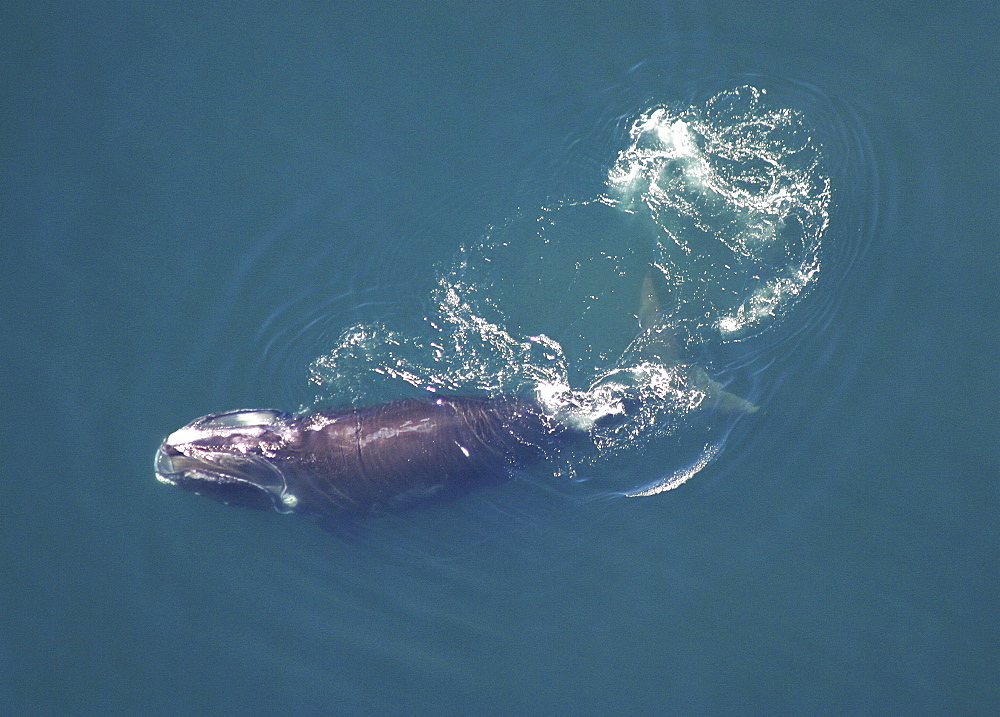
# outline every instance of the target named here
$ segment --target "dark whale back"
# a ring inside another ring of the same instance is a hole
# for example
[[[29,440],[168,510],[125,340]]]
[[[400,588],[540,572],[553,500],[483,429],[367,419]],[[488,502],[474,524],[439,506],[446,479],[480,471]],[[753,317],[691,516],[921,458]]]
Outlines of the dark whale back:
[[[510,398],[444,397],[431,401],[404,400],[363,408],[318,411],[293,418],[289,441],[270,459],[285,477],[288,492],[297,497],[296,511],[319,516],[349,512],[362,512],[377,506],[392,505],[446,491],[460,490],[479,483],[508,476],[510,470],[540,458],[559,433],[532,403]]]

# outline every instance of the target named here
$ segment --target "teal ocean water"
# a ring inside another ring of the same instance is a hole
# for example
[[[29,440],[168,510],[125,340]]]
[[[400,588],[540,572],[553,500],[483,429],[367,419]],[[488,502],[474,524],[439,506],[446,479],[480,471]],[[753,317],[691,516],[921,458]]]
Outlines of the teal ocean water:
[[[985,4],[720,2],[617,3],[234,4],[10,3],[0,13],[4,344],[2,452],[5,477],[0,557],[0,707],[12,714],[543,714],[995,713],[1000,707],[998,544],[998,141],[1000,12]],[[369,405],[406,396],[527,395],[587,437],[511,477],[457,498],[364,516],[327,531],[303,518],[226,506],[156,483],[152,458],[164,437],[200,415],[228,409]],[[669,351],[641,334],[645,277],[657,285],[656,316],[670,335]],[[746,405],[712,402],[722,389]]]

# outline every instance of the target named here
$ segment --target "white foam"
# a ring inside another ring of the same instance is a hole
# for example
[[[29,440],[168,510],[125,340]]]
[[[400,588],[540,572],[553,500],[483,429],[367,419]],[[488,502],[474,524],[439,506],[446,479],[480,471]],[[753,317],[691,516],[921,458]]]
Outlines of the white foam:
[[[638,490],[627,492],[623,495],[630,497],[647,497],[678,488],[707,466],[718,454],[721,448],[720,444],[708,446],[696,462],[685,468],[667,475],[647,486]]]

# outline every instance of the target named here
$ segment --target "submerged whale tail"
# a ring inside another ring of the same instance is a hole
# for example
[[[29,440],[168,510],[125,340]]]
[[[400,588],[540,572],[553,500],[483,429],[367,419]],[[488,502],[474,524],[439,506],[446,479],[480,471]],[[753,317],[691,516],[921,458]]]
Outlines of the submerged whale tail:
[[[676,337],[665,321],[653,271],[649,270],[643,279],[638,316],[641,332],[633,344],[636,354],[642,359],[668,366],[676,366],[682,363],[681,354]],[[746,399],[725,390],[724,385],[715,380],[701,366],[690,366],[690,388],[704,392],[705,398],[701,405],[705,408],[731,412],[756,413],[760,408]]]
[[[684,394],[685,410],[692,409],[730,413],[755,413],[760,409],[748,400],[728,391],[703,368],[683,359],[681,348],[662,310],[654,272],[649,270],[643,280],[638,313],[640,332],[626,349],[616,367],[605,373],[586,389],[575,390],[565,385],[538,385],[534,399],[541,408],[556,424],[575,432],[586,432],[596,427],[610,428],[621,424],[643,411],[643,406],[672,395]]]
[[[680,353],[676,337],[664,320],[663,313],[652,271],[647,271],[642,284],[638,316],[641,332],[635,343],[640,355],[644,359],[670,366],[680,363]]]

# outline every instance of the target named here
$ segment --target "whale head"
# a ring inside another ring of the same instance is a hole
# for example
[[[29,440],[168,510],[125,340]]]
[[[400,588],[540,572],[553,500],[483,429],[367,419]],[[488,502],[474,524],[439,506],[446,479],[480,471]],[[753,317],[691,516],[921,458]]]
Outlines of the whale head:
[[[297,501],[288,491],[286,478],[274,460],[276,455],[288,442],[291,429],[287,414],[272,409],[248,409],[211,414],[198,419],[168,436],[157,450],[154,466],[157,479],[163,483],[177,486],[223,503],[286,513],[291,511]]]

